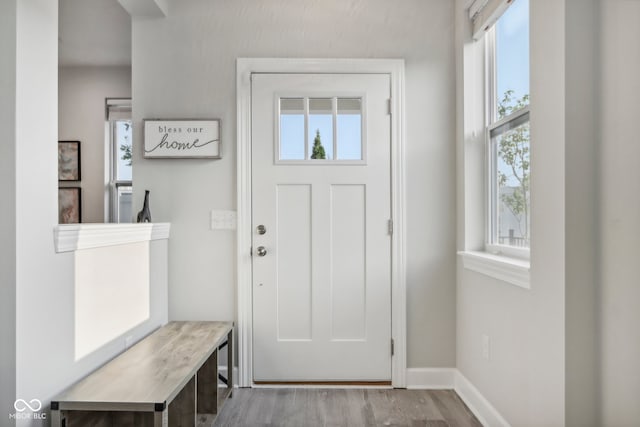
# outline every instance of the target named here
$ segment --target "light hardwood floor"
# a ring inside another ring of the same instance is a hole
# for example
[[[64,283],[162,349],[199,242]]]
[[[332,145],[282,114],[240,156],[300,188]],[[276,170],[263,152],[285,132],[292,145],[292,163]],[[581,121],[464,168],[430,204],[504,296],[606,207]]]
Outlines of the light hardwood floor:
[[[293,427],[338,426],[352,427],[365,426],[390,426],[471,427],[483,427],[453,390],[393,390],[371,389],[315,389],[291,388],[289,389],[234,389],[233,398],[227,400],[215,421],[214,427],[233,426],[289,426]]]

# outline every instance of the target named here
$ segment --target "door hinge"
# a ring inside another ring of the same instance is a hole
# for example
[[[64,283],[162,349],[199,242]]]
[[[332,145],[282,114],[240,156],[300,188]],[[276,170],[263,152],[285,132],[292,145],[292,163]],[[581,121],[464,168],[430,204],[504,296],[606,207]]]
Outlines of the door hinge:
[[[387,101],[388,113],[388,115],[392,115],[392,107],[391,100],[390,97]]]
[[[388,221],[388,233],[389,235],[393,235],[394,227],[393,221],[394,220],[390,219]]]
[[[391,340],[391,356],[394,356],[394,341],[392,337]]]

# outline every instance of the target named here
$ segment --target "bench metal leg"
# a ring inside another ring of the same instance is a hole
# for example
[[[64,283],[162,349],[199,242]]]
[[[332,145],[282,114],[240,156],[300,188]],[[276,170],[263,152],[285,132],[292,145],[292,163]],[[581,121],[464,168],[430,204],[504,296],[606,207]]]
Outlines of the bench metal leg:
[[[228,372],[227,379],[227,387],[231,389],[228,397],[231,398],[233,394],[234,381],[233,376],[234,357],[233,352],[233,329],[232,327],[228,334],[227,345],[228,345],[227,350],[227,374]]]

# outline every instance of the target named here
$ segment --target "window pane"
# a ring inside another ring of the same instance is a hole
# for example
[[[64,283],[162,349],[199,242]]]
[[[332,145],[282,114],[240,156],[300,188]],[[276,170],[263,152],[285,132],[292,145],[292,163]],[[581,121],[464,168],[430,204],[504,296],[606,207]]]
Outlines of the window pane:
[[[280,100],[280,160],[303,160],[305,156],[304,113],[304,99],[300,98],[284,98]]]
[[[132,186],[117,186],[117,199],[118,219],[117,217],[119,223],[129,223],[133,222],[132,194]]]
[[[309,100],[309,132],[308,137],[310,148],[309,155],[311,159],[333,159],[333,113],[332,104],[333,100],[330,98],[313,98]]]
[[[529,248],[530,244],[530,139],[528,115],[526,115],[526,120],[509,127],[502,127],[492,132],[492,151],[494,156],[495,174],[494,191],[497,208],[493,231],[494,243],[525,248]]]
[[[529,0],[515,0],[496,24],[496,110],[497,119],[507,116],[512,112],[529,104]]]
[[[345,99],[337,99],[337,158],[343,160],[362,160],[362,128],[361,99]]]
[[[117,120],[115,123],[115,134],[116,132],[115,147],[117,156],[116,169],[116,180],[121,181],[132,181],[132,124],[130,120]]]

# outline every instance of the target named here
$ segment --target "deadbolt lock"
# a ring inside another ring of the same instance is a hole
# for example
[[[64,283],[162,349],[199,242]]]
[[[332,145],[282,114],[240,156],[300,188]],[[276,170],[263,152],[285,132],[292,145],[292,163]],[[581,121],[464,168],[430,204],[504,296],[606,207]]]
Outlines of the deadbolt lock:
[[[259,235],[264,235],[266,232],[266,227],[263,225],[258,225],[256,229],[256,230]]]

